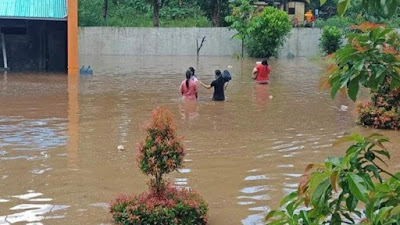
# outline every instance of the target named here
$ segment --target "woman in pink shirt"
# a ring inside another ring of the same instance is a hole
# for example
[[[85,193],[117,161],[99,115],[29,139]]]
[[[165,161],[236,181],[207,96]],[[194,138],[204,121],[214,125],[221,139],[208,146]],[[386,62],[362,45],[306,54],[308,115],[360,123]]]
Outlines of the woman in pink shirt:
[[[183,97],[183,99],[194,100],[196,100],[197,96],[197,86],[196,82],[191,79],[192,73],[190,70],[187,70],[186,73],[186,80],[182,81],[181,85],[180,86],[180,91]]]

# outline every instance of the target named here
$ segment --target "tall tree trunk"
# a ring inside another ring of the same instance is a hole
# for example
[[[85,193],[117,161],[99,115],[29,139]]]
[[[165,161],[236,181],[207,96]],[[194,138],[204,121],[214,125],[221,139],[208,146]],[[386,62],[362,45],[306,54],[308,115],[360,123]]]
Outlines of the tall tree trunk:
[[[221,0],[213,0],[213,15],[212,19],[213,27],[219,27],[219,1]]]
[[[283,3],[284,4],[283,7],[283,11],[288,12],[288,0],[284,0]]]
[[[107,18],[108,10],[108,0],[104,0],[103,3],[103,17],[106,21]]]
[[[154,27],[159,27],[159,8],[160,10],[159,0],[153,0],[153,23]]]

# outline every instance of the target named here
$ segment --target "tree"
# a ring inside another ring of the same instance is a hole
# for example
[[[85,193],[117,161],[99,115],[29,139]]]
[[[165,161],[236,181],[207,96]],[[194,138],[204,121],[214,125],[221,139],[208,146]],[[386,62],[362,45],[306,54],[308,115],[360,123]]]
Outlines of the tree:
[[[106,20],[108,11],[108,0],[103,0],[103,15],[102,15],[104,20]]]
[[[333,53],[335,52],[341,47],[342,43],[342,33],[341,29],[336,27],[337,26],[324,26],[322,35],[320,39],[320,43],[319,45],[321,49],[324,53],[328,55]]]
[[[167,0],[147,0],[147,1],[153,8],[153,26],[155,27],[159,27],[160,25],[160,10],[165,4]]]
[[[245,41],[245,45],[248,52],[251,57],[269,57],[273,56],[277,57],[279,49],[282,47],[291,30],[292,25],[286,12],[284,12],[273,7],[265,7],[263,11],[252,17],[250,23],[248,37]]]
[[[103,0],[103,13],[102,15],[104,20],[108,19],[107,18],[108,10],[108,0]],[[120,0],[112,0],[112,1],[114,4],[118,4]]]
[[[254,8],[252,5],[253,1],[251,0],[238,0],[230,6],[232,11],[232,14],[224,18],[227,22],[231,23],[230,28],[236,30],[238,33],[234,35],[234,39],[235,38],[242,40],[242,58],[244,54],[244,43],[248,36],[252,28],[249,25],[254,12]]]
[[[197,0],[198,4],[205,13],[210,20],[211,20],[214,27],[218,27],[224,25],[225,20],[224,19],[230,12],[229,4],[229,0]]]

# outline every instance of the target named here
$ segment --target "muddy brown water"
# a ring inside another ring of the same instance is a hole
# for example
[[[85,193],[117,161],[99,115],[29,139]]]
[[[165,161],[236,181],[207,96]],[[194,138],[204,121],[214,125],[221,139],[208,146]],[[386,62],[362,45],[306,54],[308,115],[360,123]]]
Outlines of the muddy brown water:
[[[107,204],[119,193],[140,193],[145,190],[148,178],[140,173],[136,163],[136,146],[144,137],[143,125],[149,120],[149,113],[157,106],[166,106],[173,112],[179,135],[183,136],[187,153],[185,164],[180,173],[174,172],[168,177],[178,186],[195,188],[209,203],[210,225],[229,224],[262,224],[262,220],[267,211],[277,207],[282,196],[296,189],[299,177],[307,164],[322,162],[325,157],[341,155],[346,149],[330,147],[333,141],[347,133],[356,132],[367,134],[377,131],[356,126],[354,122],[354,104],[344,97],[331,99],[328,92],[318,92],[317,86],[322,66],[305,58],[272,60],[271,85],[255,85],[249,76],[256,60],[248,59],[242,62],[226,57],[201,57],[198,63],[194,57],[145,57],[81,56],[81,64],[90,65],[96,70],[93,76],[70,77],[54,74],[6,74],[0,77],[0,224],[112,224]],[[188,66],[195,66],[199,79],[208,84],[212,79],[214,69],[229,69],[233,76],[226,92],[227,100],[223,102],[211,102],[212,91],[200,87],[198,103],[181,102],[178,89]],[[396,148],[400,141],[398,132],[388,131],[378,131],[393,140],[389,145],[392,154],[391,171],[398,169],[399,155]],[[117,145],[125,145],[125,151],[117,150]]]

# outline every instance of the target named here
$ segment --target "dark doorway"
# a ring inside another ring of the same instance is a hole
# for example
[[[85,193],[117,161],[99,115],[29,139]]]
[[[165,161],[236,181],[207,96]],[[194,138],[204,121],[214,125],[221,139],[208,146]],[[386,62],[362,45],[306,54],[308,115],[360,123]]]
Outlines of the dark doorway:
[[[16,19],[0,19],[0,33],[4,34],[8,67],[12,71],[29,71],[52,72],[67,72],[67,22],[65,21],[28,20]],[[0,67],[4,67],[3,62],[3,55],[0,49]]]

